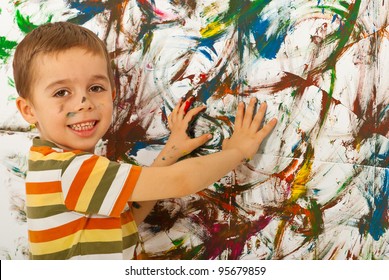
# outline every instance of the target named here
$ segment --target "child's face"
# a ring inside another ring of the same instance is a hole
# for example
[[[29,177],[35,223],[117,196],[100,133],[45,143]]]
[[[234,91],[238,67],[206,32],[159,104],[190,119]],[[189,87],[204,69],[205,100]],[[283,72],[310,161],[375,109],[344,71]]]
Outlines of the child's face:
[[[57,54],[40,55],[34,63],[35,69],[31,92],[31,111],[40,133],[41,138],[53,142],[61,148],[70,149],[78,149],[93,152],[96,144],[109,128],[112,119],[113,103],[113,92],[107,72],[107,64],[104,56],[92,53],[76,47]]]

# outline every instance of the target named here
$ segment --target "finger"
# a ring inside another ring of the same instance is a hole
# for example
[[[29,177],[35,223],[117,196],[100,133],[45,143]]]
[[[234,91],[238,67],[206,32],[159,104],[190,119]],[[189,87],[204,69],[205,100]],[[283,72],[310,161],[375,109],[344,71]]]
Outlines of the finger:
[[[245,106],[243,102],[239,102],[237,110],[236,116],[235,116],[234,129],[237,130],[242,127],[243,118],[244,114]]]
[[[205,134],[198,137],[191,139],[190,143],[192,151],[199,147],[203,145],[211,139],[212,139],[213,135],[211,134]]]
[[[274,118],[271,120],[263,126],[263,128],[257,132],[258,134],[258,138],[260,139],[261,143],[265,137],[266,138],[274,128],[275,127],[277,123],[277,119],[275,118]]]
[[[266,102],[263,102],[260,106],[257,113],[255,115],[253,120],[251,124],[251,128],[255,131],[257,131],[260,129],[264,116],[266,112],[267,106]]]
[[[194,97],[189,97],[189,98],[185,100],[179,109],[179,111],[178,115],[179,115],[181,119],[184,118],[185,115],[194,101]]]
[[[251,98],[244,115],[242,126],[246,128],[249,128],[251,125],[253,118],[254,111],[257,100],[256,98]]]
[[[184,109],[184,113],[186,114],[195,100],[196,99],[192,96],[188,98],[185,103]]]
[[[173,126],[173,124],[172,120],[171,115],[169,115],[167,120],[168,122],[168,128],[171,130]]]
[[[186,115],[185,116],[184,120],[188,122],[190,122],[193,118],[195,116],[206,109],[206,105],[201,105],[203,106],[196,107],[188,111]]]
[[[177,119],[177,115],[182,103],[182,98],[180,98],[177,103],[170,115],[170,118],[173,124]]]

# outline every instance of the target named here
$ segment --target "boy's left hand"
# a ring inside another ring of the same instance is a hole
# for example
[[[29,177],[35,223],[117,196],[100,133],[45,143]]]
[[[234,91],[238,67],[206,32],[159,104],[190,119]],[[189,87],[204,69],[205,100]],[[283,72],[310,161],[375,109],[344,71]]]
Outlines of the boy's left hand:
[[[164,165],[167,164],[167,165],[175,163],[178,159],[190,153],[197,148],[203,145],[212,138],[212,134],[205,134],[199,137],[194,138],[190,138],[187,133],[187,130],[190,122],[193,118],[195,116],[206,108],[206,106],[200,106],[189,110],[190,106],[193,102],[193,96],[184,102],[180,99],[179,101],[168,118],[168,125],[171,132],[170,136],[164,148],[159,155],[156,161],[163,161]]]

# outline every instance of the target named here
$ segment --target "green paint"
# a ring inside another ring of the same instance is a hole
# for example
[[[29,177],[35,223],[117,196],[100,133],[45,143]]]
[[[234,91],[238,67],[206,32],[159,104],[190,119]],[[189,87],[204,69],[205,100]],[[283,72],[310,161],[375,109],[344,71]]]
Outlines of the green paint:
[[[347,11],[342,11],[342,10],[327,6],[321,6],[324,8],[339,15],[342,19],[343,24],[339,30],[330,36],[325,40],[326,43],[330,43],[334,41],[338,42],[336,47],[326,61],[326,65],[323,70],[324,71],[334,68],[338,58],[343,52],[345,47],[350,40],[352,35],[355,30],[356,21],[358,17],[359,12],[361,3],[361,0],[356,0],[354,4],[348,4],[344,2],[342,5],[346,9],[350,9]]]
[[[8,85],[11,87],[15,88],[15,85],[14,80],[9,77],[8,78]]]
[[[240,29],[243,22],[250,22],[254,16],[255,17],[260,14],[269,2],[269,0],[258,0],[253,2],[245,0],[230,0],[227,12],[212,18],[203,34],[213,34],[208,37],[219,36],[225,33],[229,26],[237,22]]]
[[[322,102],[326,102],[324,110],[321,113],[320,129],[321,129],[323,125],[330,107],[331,101],[332,103],[332,98],[335,86],[336,76],[336,71],[334,66],[331,70],[331,78],[330,87],[328,93],[328,98],[327,98]]]
[[[184,255],[183,253],[182,259],[187,260],[192,260],[196,258],[199,259],[201,259],[201,255],[199,255],[203,250],[204,252],[204,245],[202,244],[194,247],[191,247],[190,250],[187,250]]]
[[[74,117],[76,114],[76,112],[68,112],[66,115],[67,118]]]
[[[16,14],[15,18],[18,26],[21,31],[26,34],[30,32],[39,26],[40,25],[36,25],[30,21],[30,17],[28,16],[26,16],[24,17],[19,10],[16,10]],[[46,22],[43,23],[46,23],[51,22],[53,15],[49,15],[49,16]]]
[[[354,177],[354,176],[355,175],[351,176],[348,178],[346,180],[336,192],[337,195],[344,191],[347,186],[353,181]]]
[[[297,90],[293,90],[291,94],[292,97],[295,97],[296,96],[298,91]]]
[[[171,240],[173,244],[173,245],[177,247],[182,245],[185,239],[183,238],[177,238],[179,239]]]
[[[147,32],[143,38],[143,49],[142,54],[145,55],[150,49],[151,44],[154,36],[153,32],[149,31],[148,34]]]
[[[320,208],[320,205],[318,205],[316,200],[312,199],[310,202],[310,204],[309,209],[312,215],[311,218],[311,222],[312,236],[314,237],[318,237],[322,232],[324,228],[323,225],[323,221],[322,212]]]
[[[222,184],[216,183],[213,184],[213,185],[215,188],[216,192],[220,193],[224,193],[225,189],[225,188]]]
[[[38,27],[38,26],[30,22],[30,17],[28,16],[24,17],[20,12],[19,10],[16,10],[16,14],[15,18],[18,26],[21,31],[26,34]]]
[[[10,95],[10,97],[9,95],[7,100],[10,101],[14,101],[18,98],[14,95]]]
[[[7,40],[6,37],[0,36],[0,61],[1,59],[4,63],[11,55],[11,51],[17,46],[17,42]]]

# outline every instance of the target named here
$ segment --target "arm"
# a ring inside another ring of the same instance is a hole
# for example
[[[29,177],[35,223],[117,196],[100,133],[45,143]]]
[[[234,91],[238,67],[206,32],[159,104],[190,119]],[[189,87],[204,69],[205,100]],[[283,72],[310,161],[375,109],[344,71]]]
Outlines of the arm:
[[[252,98],[246,112],[243,103],[239,104],[235,122],[235,129],[231,139],[226,139],[223,143],[223,151],[205,156],[187,159],[166,167],[148,167],[143,168],[130,200],[139,201],[161,199],[179,197],[195,193],[207,187],[238,166],[243,160],[252,158],[257,151],[264,138],[269,134],[277,123],[276,118],[270,121],[260,129],[261,125],[266,109],[266,104],[262,103],[258,111],[254,116],[254,110],[256,99]]]
[[[204,107],[198,107],[188,111],[189,106],[193,101],[193,99],[188,99],[184,103],[180,100],[168,118],[168,125],[171,132],[170,136],[164,148],[157,157],[151,166],[152,167],[160,167],[169,166],[177,162],[178,159],[206,143],[213,135],[207,134],[193,139],[188,136],[186,132],[188,125],[192,118],[204,109]],[[154,207],[157,201],[158,200],[151,200],[149,201],[136,202],[140,207],[132,207],[133,216],[137,225],[143,222],[144,220]],[[185,150],[185,153],[181,152]],[[149,185],[149,188],[153,185]]]

